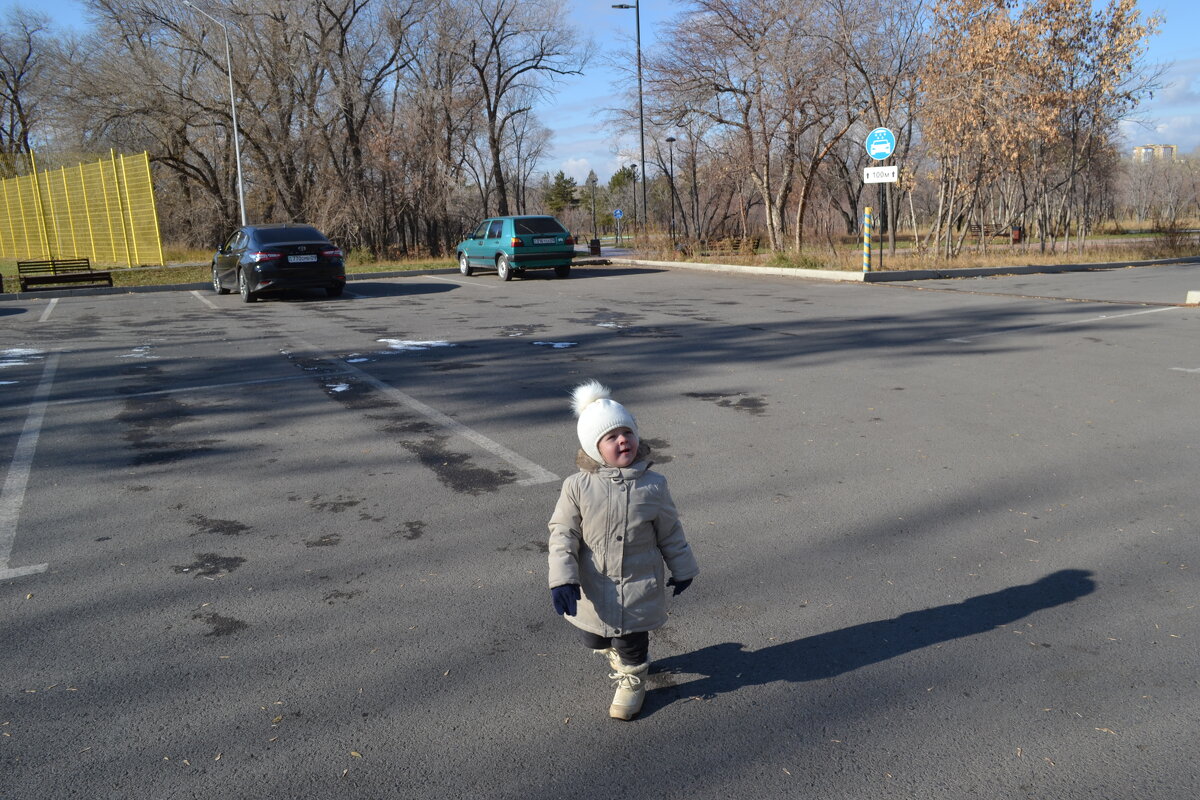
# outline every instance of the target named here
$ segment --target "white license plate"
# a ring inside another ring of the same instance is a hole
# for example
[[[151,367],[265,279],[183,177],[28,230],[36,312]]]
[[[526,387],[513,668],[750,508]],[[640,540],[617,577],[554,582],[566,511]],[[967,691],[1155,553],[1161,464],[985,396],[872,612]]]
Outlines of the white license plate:
[[[533,239],[533,244],[538,245],[553,244],[557,244],[557,239],[553,237],[542,237]]]
[[[319,257],[315,254],[308,254],[304,255],[288,255],[288,263],[305,263],[316,262]]]

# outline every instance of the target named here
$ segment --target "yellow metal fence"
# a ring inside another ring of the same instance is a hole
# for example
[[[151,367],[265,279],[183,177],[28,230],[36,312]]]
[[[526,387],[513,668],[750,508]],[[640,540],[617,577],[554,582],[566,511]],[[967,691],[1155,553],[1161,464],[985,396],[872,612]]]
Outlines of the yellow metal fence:
[[[162,265],[163,259],[156,207],[147,153],[126,157],[114,153],[110,159],[38,173],[31,153],[32,174],[0,181],[0,257],[20,259],[87,257],[97,264]]]

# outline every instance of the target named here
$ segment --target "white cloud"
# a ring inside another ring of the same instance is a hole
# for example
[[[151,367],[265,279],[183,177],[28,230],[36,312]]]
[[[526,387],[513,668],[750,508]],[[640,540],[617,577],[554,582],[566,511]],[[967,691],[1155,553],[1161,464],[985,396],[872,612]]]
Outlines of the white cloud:
[[[587,178],[589,173],[593,168],[589,159],[585,158],[571,158],[562,162],[561,167],[562,172],[568,177],[575,179],[577,184],[582,185]]]

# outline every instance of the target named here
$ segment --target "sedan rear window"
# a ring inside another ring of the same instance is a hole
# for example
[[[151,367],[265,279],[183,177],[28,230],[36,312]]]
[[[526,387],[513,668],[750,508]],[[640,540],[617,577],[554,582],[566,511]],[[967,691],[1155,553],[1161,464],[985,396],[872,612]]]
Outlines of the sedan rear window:
[[[528,217],[514,219],[515,232],[519,235],[526,234],[561,234],[567,232],[559,222],[554,217]]]
[[[327,242],[328,240],[321,232],[311,226],[295,226],[297,227],[257,229],[255,237],[260,244],[272,244],[292,242]]]

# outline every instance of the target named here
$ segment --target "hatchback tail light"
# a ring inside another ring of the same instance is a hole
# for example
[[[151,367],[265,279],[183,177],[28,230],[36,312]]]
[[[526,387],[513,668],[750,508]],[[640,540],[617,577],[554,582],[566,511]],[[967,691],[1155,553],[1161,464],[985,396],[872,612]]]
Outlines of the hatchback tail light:
[[[576,242],[575,238],[572,236],[568,236],[565,241],[566,245],[574,246]]]
[[[271,261],[281,259],[284,255],[278,252],[264,251],[259,251],[248,254],[248,258],[255,263],[260,263],[266,261]]]
[[[515,247],[519,247],[524,246],[524,241],[519,237],[513,236],[510,241],[510,246]]]
[[[325,258],[343,258],[343,252],[340,248],[332,247],[331,248],[325,249],[320,252],[320,255]]]

